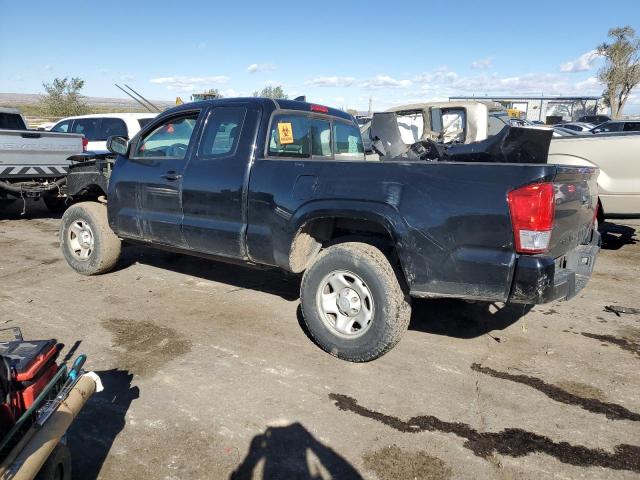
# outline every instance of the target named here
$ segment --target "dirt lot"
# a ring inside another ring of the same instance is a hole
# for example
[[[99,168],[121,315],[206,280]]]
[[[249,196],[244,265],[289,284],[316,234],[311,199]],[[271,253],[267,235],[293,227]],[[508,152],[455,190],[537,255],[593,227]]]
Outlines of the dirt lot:
[[[603,309],[607,304],[640,308],[640,246],[632,237],[640,222],[612,226],[589,286],[573,301],[523,309],[445,301],[415,301],[411,327],[400,344],[386,356],[369,364],[349,364],[327,355],[311,342],[300,325],[297,295],[300,279],[128,246],[116,273],[86,279],[68,268],[58,249],[58,220],[36,206],[25,219],[17,207],[0,215],[0,322],[21,326],[28,338],[52,337],[89,355],[88,366],[100,374],[107,390],[93,397],[72,428],[69,439],[74,457],[74,478],[135,479],[255,478],[472,479],[626,479],[640,476],[640,315],[616,315]]]

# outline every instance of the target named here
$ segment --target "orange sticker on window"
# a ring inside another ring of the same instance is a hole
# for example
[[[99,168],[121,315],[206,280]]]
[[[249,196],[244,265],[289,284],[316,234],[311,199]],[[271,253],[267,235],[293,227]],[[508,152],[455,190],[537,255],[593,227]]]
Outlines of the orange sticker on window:
[[[290,122],[282,122],[278,123],[278,127],[279,139],[281,144],[290,144],[294,143],[294,139],[293,135],[292,126]]]

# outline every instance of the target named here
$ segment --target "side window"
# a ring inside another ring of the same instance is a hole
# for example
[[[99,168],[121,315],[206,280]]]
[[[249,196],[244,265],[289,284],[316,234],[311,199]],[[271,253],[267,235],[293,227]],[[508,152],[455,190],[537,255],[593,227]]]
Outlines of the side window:
[[[190,142],[197,119],[199,114],[195,113],[179,117],[175,117],[167,120],[155,128],[141,139],[138,143],[132,158],[149,158],[184,159]]]
[[[409,112],[403,113],[401,112],[397,114],[397,121],[402,140],[405,144],[410,145],[420,141],[422,137],[424,128],[424,122],[423,113],[421,112]]]
[[[100,131],[99,133],[100,118],[83,118],[81,119],[77,119],[73,122],[72,133],[78,133],[83,134],[85,138],[89,141],[96,141],[100,140]]]
[[[624,131],[640,131],[640,122],[626,122],[624,126]]]
[[[108,137],[113,136],[121,136],[128,137],[128,132],[127,127],[124,121],[120,119],[116,118],[103,118],[101,124],[99,136],[99,140],[107,140]]]
[[[69,132],[70,128],[72,122],[70,120],[66,120],[58,123],[51,129],[52,132],[67,133]]]
[[[268,155],[272,156],[302,158],[321,157],[331,158],[331,146],[330,123],[327,121],[301,115],[278,115],[273,118],[269,141]]]
[[[364,160],[364,149],[360,131],[358,127],[352,124],[348,124],[336,122],[333,125],[334,151],[335,159],[350,160]]]
[[[241,133],[246,113],[246,108],[242,107],[217,107],[212,110],[208,117],[203,133],[199,148],[198,155],[201,157],[218,157],[229,156],[235,154]]]
[[[508,125],[510,121],[507,115],[494,114],[496,115],[489,114],[488,117],[488,127],[487,136],[494,136],[500,132]]]

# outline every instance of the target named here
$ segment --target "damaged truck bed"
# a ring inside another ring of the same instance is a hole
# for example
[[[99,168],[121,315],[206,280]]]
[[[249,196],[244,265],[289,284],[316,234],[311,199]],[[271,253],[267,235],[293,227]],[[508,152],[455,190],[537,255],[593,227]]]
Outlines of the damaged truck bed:
[[[352,361],[367,361],[381,356],[398,342],[410,319],[410,297],[445,297],[534,304],[573,297],[585,284],[592,271],[600,239],[593,227],[597,201],[596,168],[554,166],[539,162],[548,147],[548,138],[530,138],[514,129],[479,151],[458,152],[429,162],[401,155],[392,161],[366,162],[360,131],[349,114],[323,106],[294,101],[249,98],[216,100],[183,105],[162,113],[129,142],[122,138],[110,138],[109,145],[117,160],[103,159],[70,167],[69,194],[81,202],[67,210],[61,225],[61,249],[70,266],[83,275],[107,272],[117,261],[121,241],[141,243],[188,254],[302,273],[301,300],[305,323],[318,345],[335,356]],[[505,163],[495,163],[495,156],[504,156]]]

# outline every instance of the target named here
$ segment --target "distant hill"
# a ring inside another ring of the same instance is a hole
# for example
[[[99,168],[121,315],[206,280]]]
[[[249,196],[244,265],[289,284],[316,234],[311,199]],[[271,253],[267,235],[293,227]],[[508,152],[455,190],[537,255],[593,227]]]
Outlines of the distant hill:
[[[83,97],[90,108],[90,113],[127,112],[145,112],[148,111],[134,100],[127,98],[87,97]],[[0,106],[9,107],[18,107],[27,116],[35,116],[42,117],[39,107],[40,94],[18,93],[0,93]],[[174,102],[163,100],[158,100],[148,99],[161,109],[165,109],[175,106]]]

